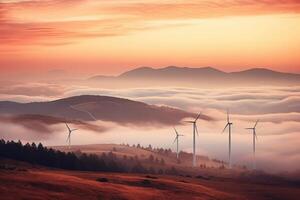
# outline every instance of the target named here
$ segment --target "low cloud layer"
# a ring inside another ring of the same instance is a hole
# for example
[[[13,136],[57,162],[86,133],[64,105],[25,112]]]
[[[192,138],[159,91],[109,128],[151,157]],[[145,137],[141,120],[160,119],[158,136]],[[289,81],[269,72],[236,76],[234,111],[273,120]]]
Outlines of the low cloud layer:
[[[300,112],[300,106],[299,102],[300,98],[300,87],[296,87],[290,88],[286,87],[262,87],[258,88],[237,88],[220,90],[222,89],[212,89],[174,88],[141,88],[135,89],[113,90],[89,88],[78,89],[76,90],[67,91],[65,95],[70,96],[84,94],[93,94],[113,96],[117,96],[134,99],[152,104],[166,105],[188,110],[211,109],[223,110],[230,109],[230,112],[234,114],[251,115],[255,115],[259,114],[261,115],[275,113],[287,113]]]
[[[275,126],[282,126],[287,123],[294,124],[298,124],[300,120],[300,87],[268,87],[217,89],[179,88],[145,88],[115,89],[101,89],[93,87],[81,86],[71,85],[73,86],[64,85],[63,87],[58,84],[37,84],[33,83],[29,84],[22,84],[18,83],[7,88],[0,87],[0,100],[5,101],[29,102],[44,101],[49,101],[61,98],[82,95],[96,95],[120,97],[144,102],[150,104],[168,106],[196,113],[202,111],[208,116],[216,120],[223,120],[227,109],[229,109],[233,119],[241,121],[254,121],[259,118],[263,122],[269,123]]]
[[[12,116],[0,116],[0,123],[5,124],[8,126],[13,127],[20,127],[25,130],[27,131],[24,132],[30,132],[38,138],[50,138],[52,134],[54,134],[62,129],[61,127],[66,128],[65,123],[78,127],[79,129],[91,131],[98,133],[102,133],[109,130],[109,127],[107,127],[101,124],[92,123],[88,123],[80,121],[72,120],[73,121],[48,116],[36,115],[14,115]],[[2,134],[7,134],[7,130],[3,129],[1,131]],[[10,131],[9,131],[12,135],[16,133],[14,133]],[[58,128],[58,125],[60,125],[60,128]]]
[[[248,163],[251,167],[252,143],[252,135],[245,127],[252,127],[257,119],[261,119],[257,127],[258,141],[258,164],[261,168],[271,170],[273,166],[277,166],[275,171],[290,170],[297,170],[296,164],[300,162],[299,136],[300,130],[300,87],[268,87],[217,89],[175,88],[154,88],[108,89],[102,89],[93,87],[73,85],[68,87],[65,83],[63,87],[51,84],[31,84],[22,86],[25,91],[13,88],[20,87],[18,82],[15,87],[12,83],[9,92],[2,87],[1,91],[7,91],[0,95],[0,100],[10,100],[26,102],[51,100],[73,96],[88,94],[121,97],[153,104],[173,107],[192,112],[197,112],[201,111],[206,115],[213,118],[213,121],[199,120],[199,129],[201,140],[199,146],[199,153],[206,152],[209,156],[227,160],[227,132],[220,134],[226,122],[226,108],[230,111],[233,124],[234,156],[236,163]],[[147,137],[154,146],[165,145],[173,139],[172,127],[156,127],[152,129],[128,125],[124,126],[117,124],[104,125],[100,121],[90,124],[72,124],[81,129],[80,134],[77,138],[77,143],[80,144],[80,138],[88,132],[102,133],[98,143],[107,142],[120,143],[125,142],[131,143],[143,142],[137,138]],[[17,137],[29,140],[34,138],[47,140],[52,144],[56,143],[48,134],[38,135],[38,127],[45,128],[44,126],[36,125],[25,120],[18,120],[18,124],[14,120],[1,119],[1,137],[13,139],[13,136],[6,133],[23,133]],[[182,124],[177,127],[180,132],[186,135],[182,142],[182,149],[190,150],[190,137],[191,127],[187,124]],[[50,132],[59,133],[64,131],[63,124],[53,124],[48,127]],[[152,134],[161,135],[163,141],[158,141],[153,137],[151,141]],[[85,143],[94,143],[94,139],[84,138]],[[61,144],[65,139],[65,135],[59,140]],[[216,144],[220,145],[220,149],[213,148]]]

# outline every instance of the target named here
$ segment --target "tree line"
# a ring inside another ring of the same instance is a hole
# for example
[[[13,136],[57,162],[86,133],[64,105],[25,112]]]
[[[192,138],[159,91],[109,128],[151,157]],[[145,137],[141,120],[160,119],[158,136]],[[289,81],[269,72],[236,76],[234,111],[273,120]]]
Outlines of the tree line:
[[[177,170],[173,167],[167,168],[163,160],[155,162],[154,158],[150,156],[149,158],[151,163],[154,165],[149,167],[144,166],[137,156],[133,157],[128,157],[118,158],[113,152],[103,153],[101,155],[81,153],[82,152],[64,152],[50,148],[45,147],[40,143],[37,145],[34,143],[31,144],[27,143],[23,145],[20,141],[16,142],[12,141],[6,141],[2,139],[0,141],[0,157],[2,157],[16,160],[28,162],[32,164],[36,164],[54,168],[57,168],[69,170],[94,171],[112,172],[139,173],[164,174],[168,174],[177,175]]]

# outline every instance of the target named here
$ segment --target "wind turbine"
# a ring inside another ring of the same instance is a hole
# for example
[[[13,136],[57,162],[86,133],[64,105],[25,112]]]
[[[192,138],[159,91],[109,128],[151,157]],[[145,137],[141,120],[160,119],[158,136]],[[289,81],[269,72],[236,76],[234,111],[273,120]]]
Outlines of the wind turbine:
[[[254,126],[255,127],[249,128],[247,128],[245,129],[252,130],[253,136],[253,168],[255,171],[256,167],[256,162],[255,155],[256,149],[256,145],[255,143],[257,139],[258,141],[256,133],[256,127],[259,121],[260,120],[257,120]]]
[[[230,170],[232,168],[231,161],[231,128],[233,124],[231,121],[230,123],[229,112],[227,109],[227,123],[224,128],[222,132],[223,133],[226,129],[228,126],[229,136],[229,166]]]
[[[177,150],[176,148],[177,156],[177,160],[179,157],[179,137],[181,136],[185,136],[180,134],[179,134],[174,126],[174,130],[176,135],[175,139],[173,143],[177,142]]]
[[[71,129],[66,122],[65,124],[68,130],[68,136],[66,141],[68,142],[69,146],[68,148],[70,149],[71,141],[71,134],[74,130],[75,131],[79,129]]]
[[[198,136],[198,133],[197,124],[196,124],[201,114],[200,112],[197,117],[196,117],[194,121],[190,120],[192,121],[185,121],[188,123],[192,123],[193,127],[193,167],[197,166],[196,165],[196,148],[195,150],[196,146],[196,132]]]

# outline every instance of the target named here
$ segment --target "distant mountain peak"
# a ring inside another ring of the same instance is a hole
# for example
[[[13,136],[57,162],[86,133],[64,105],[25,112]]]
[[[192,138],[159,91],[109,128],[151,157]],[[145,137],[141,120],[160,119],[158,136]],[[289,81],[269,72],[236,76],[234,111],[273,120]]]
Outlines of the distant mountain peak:
[[[281,73],[279,72],[265,68],[261,67],[257,67],[255,68],[251,68],[246,70],[240,71],[243,72],[272,72]]]
[[[190,86],[194,87],[198,85],[202,87],[205,86],[211,87],[212,86],[232,86],[241,85],[245,86],[266,84],[269,85],[298,85],[300,82],[300,74],[297,74],[280,72],[260,67],[253,68],[241,71],[231,72],[225,72],[210,66],[202,67],[198,68],[194,67],[180,67],[171,65],[166,67],[158,68],[147,67],[145,66],[133,69],[125,72],[120,75],[115,77],[115,79],[110,79],[107,81],[114,81],[119,82],[122,87],[124,83],[129,85],[148,86],[152,85],[161,86],[161,85],[168,86]],[[106,80],[103,78],[97,78],[93,80]],[[125,80],[126,82],[120,83]]]
[[[160,68],[163,69],[170,69],[171,70],[176,69],[180,69],[182,67],[174,66],[168,66],[164,68]]]

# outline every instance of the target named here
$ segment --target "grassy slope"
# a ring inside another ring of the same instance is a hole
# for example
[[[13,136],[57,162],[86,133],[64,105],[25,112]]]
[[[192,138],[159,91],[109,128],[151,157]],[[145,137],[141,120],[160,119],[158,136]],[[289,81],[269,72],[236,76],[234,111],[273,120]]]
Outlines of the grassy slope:
[[[8,172],[0,171],[0,187],[1,199],[74,199],[134,199],[183,199],[187,198],[194,199],[242,199],[236,195],[229,194],[198,184],[186,181],[186,183],[180,181],[175,178],[161,177],[157,179],[148,179],[140,175],[116,174],[89,173],[45,170],[32,170],[25,172]],[[95,180],[100,177],[104,177],[108,178],[109,182],[99,182]]]
[[[80,172],[57,170],[42,168],[37,167],[33,168],[21,165],[22,168],[26,168],[26,170],[14,170],[0,169],[0,189],[1,199],[5,200],[16,199],[70,199],[74,200],[81,199],[129,199],[136,200],[141,199],[145,200],[152,199],[197,199],[210,200],[215,199],[222,200],[229,199],[234,200],[253,199],[260,200],[275,199],[296,200],[300,195],[300,191],[295,185],[264,183],[253,183],[236,179],[215,179],[207,180],[191,178],[170,176],[151,176],[132,174],[99,173],[93,172]],[[109,182],[100,182],[96,179],[106,177]]]
[[[88,172],[68,171],[52,169],[9,160],[0,160],[0,166],[4,163],[18,167],[10,169],[0,168],[0,199],[6,200],[15,199],[70,199],[74,200],[81,199],[141,199],[145,200],[152,199],[170,199],[174,200],[178,199],[225,200],[242,200],[246,199],[265,200],[298,200],[300,196],[299,183],[290,182],[282,179],[276,179],[265,176],[253,176],[250,172],[245,176],[241,176],[241,172],[236,170],[198,169],[196,173],[203,176],[199,178],[193,178],[178,176],[155,175],[154,177],[141,174],[126,174],[108,173]],[[147,150],[133,148],[117,145],[87,145],[85,146],[73,146],[72,151],[79,147],[83,152],[98,153],[111,151],[114,146],[118,149],[116,153],[132,156],[137,154],[148,156],[151,152]],[[109,182],[100,182],[96,180],[99,178],[107,178]],[[65,147],[57,147],[57,149],[66,150]],[[174,163],[173,159],[169,158],[168,162]]]

